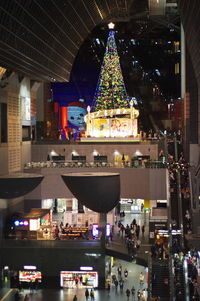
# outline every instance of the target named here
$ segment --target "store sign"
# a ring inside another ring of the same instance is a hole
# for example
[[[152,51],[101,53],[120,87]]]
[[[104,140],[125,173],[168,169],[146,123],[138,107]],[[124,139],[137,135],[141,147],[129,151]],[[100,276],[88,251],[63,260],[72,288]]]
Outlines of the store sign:
[[[80,270],[85,271],[92,271],[93,269],[93,267],[86,266],[82,266],[81,265]]]
[[[92,227],[92,236],[94,237],[98,237],[99,232],[98,228],[98,224],[93,224]]]
[[[106,224],[106,236],[110,236],[111,232],[111,225],[110,224]]]
[[[25,265],[24,268],[26,270],[36,270],[38,268],[35,266],[31,266],[33,265],[28,266],[30,265]]]
[[[181,235],[181,230],[177,230],[179,229],[175,230],[172,230],[172,235]]]
[[[31,104],[30,106],[31,102],[30,97],[25,97],[21,96],[21,118],[22,122],[25,121],[30,121],[31,119],[31,114],[30,110]]]
[[[24,271],[19,271],[19,281],[22,282],[35,282],[37,278],[38,282],[40,283],[42,279],[42,275],[40,271],[26,270]]]
[[[160,235],[168,235],[169,233],[169,231],[167,230],[158,230],[157,234]],[[173,235],[181,235],[181,230],[177,229],[178,230],[172,230],[171,233]]]
[[[32,231],[37,231],[39,228],[39,220],[37,219],[30,219],[29,222],[30,223],[29,226],[29,230]]]

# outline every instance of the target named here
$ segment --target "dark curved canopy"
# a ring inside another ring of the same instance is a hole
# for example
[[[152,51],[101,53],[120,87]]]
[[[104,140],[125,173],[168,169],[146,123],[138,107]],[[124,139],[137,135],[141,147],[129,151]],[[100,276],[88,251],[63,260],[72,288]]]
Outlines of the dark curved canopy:
[[[43,179],[44,177],[41,175],[35,174],[21,173],[17,173],[15,174],[11,174],[3,176],[0,176],[0,198],[5,199],[16,198],[24,195],[30,192],[38,186]]]
[[[131,10],[135,13],[140,13],[148,0],[0,0],[0,66],[10,69],[29,76],[34,79],[39,79],[49,81],[67,81],[69,77],[74,60],[81,45],[95,26],[103,22],[107,22],[111,20],[126,21],[129,19]]]
[[[105,173],[101,172],[97,173],[89,172],[88,173],[84,172],[85,173],[71,173],[62,175],[62,179],[73,194],[80,202],[88,208],[96,212],[102,213],[106,213],[113,209],[118,203],[120,199],[120,175],[117,173]]]

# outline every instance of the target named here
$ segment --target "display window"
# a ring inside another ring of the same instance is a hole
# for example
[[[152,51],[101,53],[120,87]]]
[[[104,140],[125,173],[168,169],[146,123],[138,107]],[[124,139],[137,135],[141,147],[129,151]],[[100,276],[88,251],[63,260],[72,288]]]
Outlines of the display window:
[[[61,271],[60,274],[60,286],[64,288],[70,288],[85,287],[90,288],[97,287],[98,285],[98,273],[96,272],[90,271],[81,272],[83,271]]]
[[[43,281],[42,280],[42,275],[40,271],[19,271],[19,281],[22,282],[35,282],[37,278],[38,283],[39,282]]]

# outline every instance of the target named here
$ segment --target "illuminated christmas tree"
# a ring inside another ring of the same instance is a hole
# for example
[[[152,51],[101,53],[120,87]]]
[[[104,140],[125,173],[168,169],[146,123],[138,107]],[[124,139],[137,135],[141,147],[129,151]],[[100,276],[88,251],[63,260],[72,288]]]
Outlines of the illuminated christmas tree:
[[[119,57],[117,52],[117,48],[114,35],[115,35],[115,31],[109,31],[109,35],[108,39],[105,53],[102,65],[99,79],[95,95],[95,111],[110,109],[123,108],[129,107],[128,97],[127,94],[120,65]]]

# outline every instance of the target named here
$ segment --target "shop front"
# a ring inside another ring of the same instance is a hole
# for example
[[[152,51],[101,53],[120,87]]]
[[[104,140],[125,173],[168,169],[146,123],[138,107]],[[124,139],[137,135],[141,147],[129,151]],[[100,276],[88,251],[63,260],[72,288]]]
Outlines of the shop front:
[[[36,266],[26,265],[28,266],[23,266],[20,270],[16,271],[11,271],[10,273],[11,287],[17,287],[21,286],[23,288],[29,288],[36,289],[40,287],[42,282],[42,272],[38,270]]]
[[[157,241],[162,240],[166,241],[166,239],[168,236],[167,225],[167,221],[165,220],[150,220],[149,225],[149,239],[150,243],[154,244]]]
[[[42,275],[40,271],[26,270],[21,270],[23,271],[19,271],[19,280],[20,282],[29,283],[31,282],[34,283],[36,282],[41,283],[42,279]]]
[[[37,208],[33,208],[29,213],[25,215],[13,220],[11,226],[12,232],[8,233],[8,237],[10,238],[19,239],[48,239],[50,238],[51,218],[50,210],[43,209]]]
[[[126,199],[122,198],[120,201],[120,211],[123,212],[128,213],[132,213],[137,214],[142,212],[144,207],[144,200],[142,199]]]
[[[98,272],[92,271],[92,269],[92,267],[84,267],[90,269],[91,269],[91,270],[79,271],[61,271],[60,274],[60,286],[64,288],[87,288],[94,288],[98,287]]]

